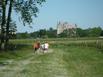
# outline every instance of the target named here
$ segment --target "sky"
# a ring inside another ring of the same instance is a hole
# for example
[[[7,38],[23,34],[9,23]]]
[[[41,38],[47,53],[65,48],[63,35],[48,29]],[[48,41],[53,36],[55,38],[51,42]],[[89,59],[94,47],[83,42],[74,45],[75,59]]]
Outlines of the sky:
[[[36,31],[40,29],[49,29],[51,27],[55,29],[57,28],[57,22],[62,21],[60,22],[65,22],[65,21],[72,24],[77,24],[77,26],[84,29],[88,28],[97,27],[99,26],[103,28],[103,0],[46,0],[46,2],[42,4],[42,8],[40,5],[39,10],[38,16],[37,18],[33,18],[33,23],[31,24],[32,28],[31,29],[28,25],[24,26],[23,25],[20,21],[17,20],[16,16],[15,14],[14,18],[17,22],[17,32],[32,32]]]

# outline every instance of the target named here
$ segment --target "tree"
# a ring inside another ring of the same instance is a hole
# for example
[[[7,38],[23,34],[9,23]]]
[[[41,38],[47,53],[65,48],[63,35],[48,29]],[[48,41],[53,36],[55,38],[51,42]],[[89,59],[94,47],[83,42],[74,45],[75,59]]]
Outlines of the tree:
[[[1,10],[2,14],[2,16],[1,19],[2,17],[1,22],[1,37],[0,40],[1,38],[0,46],[0,50],[3,45],[4,47],[4,33],[5,35],[4,30],[5,25],[6,21],[5,23],[6,17],[6,4],[5,0],[2,0],[1,3],[2,12]]]
[[[103,36],[103,29],[100,35],[101,36]]]
[[[2,4],[1,2],[2,8],[2,19],[1,28],[1,32],[2,38],[1,39],[1,43],[0,48],[5,41],[5,46],[6,48],[9,41],[9,36],[8,38],[9,33],[10,25],[11,18],[12,10],[14,10],[18,13],[19,13],[21,17],[20,17],[22,20],[24,25],[29,24],[33,22],[32,20],[32,16],[37,17],[37,14],[39,11],[37,6],[43,4],[41,3],[45,2],[45,0],[2,0]],[[4,33],[4,26],[6,26],[6,33]],[[8,14],[7,17],[7,21],[5,21],[6,19],[6,14]],[[4,35],[6,35],[6,39],[4,39]],[[6,13],[6,8],[8,11],[8,13]],[[10,8],[7,8],[8,7]]]
[[[82,37],[86,37],[88,34],[88,32],[85,28],[84,30],[80,28],[77,28],[76,32],[77,30],[77,36]]]
[[[88,31],[88,36],[92,37],[96,37],[100,36],[100,35],[102,31],[103,30],[99,27],[95,27],[93,28],[89,28]]]
[[[58,35],[58,37],[67,37],[68,31],[69,30],[64,30],[63,32]]]
[[[28,32],[23,32],[25,33],[17,33],[17,38],[20,39],[25,39],[30,38],[30,34],[29,36]]]
[[[45,38],[46,34],[46,30],[45,29],[41,29],[40,31],[39,29],[39,37],[41,38]]]
[[[46,31],[48,32],[46,33],[49,38],[53,38],[57,37],[57,30],[56,30],[52,28],[48,28],[50,29]]]
[[[9,8],[8,13],[7,21],[6,28],[6,37],[5,44],[5,48],[6,50],[8,45],[9,39],[9,28],[10,28],[11,16],[12,8],[14,0],[10,0]],[[7,1],[9,0],[5,0]]]

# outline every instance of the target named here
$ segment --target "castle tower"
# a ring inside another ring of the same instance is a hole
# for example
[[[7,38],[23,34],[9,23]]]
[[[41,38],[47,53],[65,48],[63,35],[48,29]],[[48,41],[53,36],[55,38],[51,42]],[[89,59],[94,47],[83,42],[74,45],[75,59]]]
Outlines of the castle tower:
[[[57,25],[57,34],[60,34],[65,30],[69,31],[67,33],[68,37],[72,37],[76,36],[76,31],[77,25],[75,24],[70,24],[67,22],[58,22]]]

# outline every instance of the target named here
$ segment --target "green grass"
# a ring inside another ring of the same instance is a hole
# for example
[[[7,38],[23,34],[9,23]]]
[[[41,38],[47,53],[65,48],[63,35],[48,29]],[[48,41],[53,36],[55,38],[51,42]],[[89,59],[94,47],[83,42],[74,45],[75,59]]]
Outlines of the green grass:
[[[26,47],[28,46],[21,48],[20,49],[16,49],[11,51],[10,50],[8,51],[4,51],[0,52],[0,62],[2,62],[4,60],[12,59],[17,60],[25,58],[27,56],[33,52],[33,50],[32,46],[30,47],[31,46]]]
[[[98,40],[102,40],[103,42],[103,39],[101,39],[97,37],[93,38],[95,37],[89,37],[91,38],[86,37],[88,38],[53,38],[41,39],[43,38],[39,39],[40,42],[44,42],[47,41],[51,43],[54,42],[61,43],[61,42],[65,43],[72,42],[81,42],[85,41],[90,42],[94,42]],[[35,39],[13,39],[15,40],[11,40],[9,41],[15,44],[32,44],[37,40]]]
[[[72,45],[72,46],[74,45],[78,46],[82,46],[95,47],[101,49],[103,52],[103,39],[97,38],[98,37],[93,38],[91,37],[89,38],[53,38],[49,39],[51,38],[43,39],[39,39],[39,40],[42,44],[43,42],[48,41],[49,44],[52,45],[56,45],[60,44],[67,45]],[[37,39],[16,39],[14,40],[10,40],[11,43],[16,44],[20,44],[23,45],[21,44],[28,45],[33,45],[36,40]]]
[[[66,52],[63,58],[63,59],[67,64],[67,66],[69,74],[73,75],[70,77],[102,77],[103,75],[102,71],[103,73],[103,65],[102,67],[103,64],[103,60],[102,62],[103,58],[103,53],[102,52],[98,52],[99,50],[95,48],[91,48],[90,46],[90,48],[88,47],[84,48],[86,47],[70,47],[69,49],[65,49],[64,52]]]
[[[34,54],[33,52],[29,52],[29,54],[24,56],[26,57],[25,58],[21,58],[20,60],[15,61],[12,63],[8,65],[7,64],[7,69],[0,70],[0,77],[102,77],[103,75],[103,53],[98,51],[100,51],[100,50],[96,48],[90,47],[85,47],[71,46],[59,45],[59,46],[55,48],[51,48],[52,52],[53,51],[52,53],[40,54]],[[27,64],[22,64],[23,62],[27,62]],[[16,69],[18,70],[13,70]]]
[[[52,51],[51,53],[47,53],[43,54],[44,53],[38,54],[34,54],[32,48],[33,40],[29,40],[25,41],[23,40],[21,44],[28,44],[31,46],[25,46],[21,49],[19,49],[14,52],[8,51],[10,52],[4,52],[0,53],[0,59],[1,63],[0,64],[2,64],[2,63],[7,61],[7,60],[11,61],[12,59],[12,62],[2,66],[0,65],[0,77],[103,77],[103,51],[100,49],[103,49],[96,46],[103,46],[103,40],[99,40],[100,43],[96,43],[97,39],[93,40],[90,39],[86,40],[75,40],[77,41],[69,40],[64,40],[60,39],[56,41],[49,39],[50,45],[50,50],[48,51]],[[20,40],[14,42],[17,44],[21,43],[20,42]],[[43,39],[42,41],[44,41]],[[26,43],[23,43],[24,42]]]

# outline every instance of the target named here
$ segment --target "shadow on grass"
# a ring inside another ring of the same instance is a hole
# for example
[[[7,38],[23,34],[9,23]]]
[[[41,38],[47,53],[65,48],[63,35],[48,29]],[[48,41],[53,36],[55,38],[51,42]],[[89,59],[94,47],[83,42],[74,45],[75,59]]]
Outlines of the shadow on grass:
[[[16,59],[17,60],[22,58],[29,54],[32,48],[32,46],[27,44],[9,44],[8,49],[9,50],[0,52],[0,62],[1,66],[3,63],[5,65],[3,61],[2,63],[2,61],[10,59]]]
[[[14,51],[21,50],[27,48],[31,48],[33,47],[29,44],[9,44],[8,47],[8,51]]]

